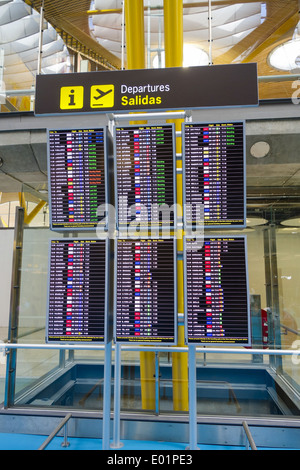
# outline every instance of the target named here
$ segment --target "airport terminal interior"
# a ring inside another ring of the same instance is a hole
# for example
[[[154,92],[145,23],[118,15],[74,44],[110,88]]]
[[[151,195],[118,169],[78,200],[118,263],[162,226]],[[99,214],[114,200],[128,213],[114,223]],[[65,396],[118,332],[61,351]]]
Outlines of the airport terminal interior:
[[[165,450],[185,453],[189,450],[300,450],[300,33],[300,0],[291,0],[45,0],[0,0],[0,449],[107,450]],[[105,202],[115,209],[113,221],[101,208]],[[173,206],[166,223],[162,207]],[[89,110],[82,99],[90,88]],[[189,208],[199,203],[199,214]]]

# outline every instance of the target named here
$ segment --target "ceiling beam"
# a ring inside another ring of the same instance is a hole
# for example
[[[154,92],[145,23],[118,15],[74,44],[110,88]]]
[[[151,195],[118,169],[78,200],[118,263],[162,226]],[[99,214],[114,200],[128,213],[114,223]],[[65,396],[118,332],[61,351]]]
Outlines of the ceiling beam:
[[[69,38],[73,46],[69,48],[83,55],[98,64],[105,69],[121,69],[121,64],[120,59],[103,47],[90,35],[88,21],[88,16],[82,14],[78,15],[76,13],[86,9],[90,4],[90,0],[44,0],[44,18],[56,29],[59,34]],[[29,5],[37,11],[40,12],[42,0],[23,0]]]
[[[243,62],[251,62],[259,54],[277,42],[285,39],[284,37],[289,31],[293,31],[296,27],[298,23],[299,19],[299,14],[295,13],[285,22],[276,29],[270,36],[251,52]]]
[[[122,14],[122,8],[116,8],[114,9],[88,10],[75,13],[76,17],[83,14],[90,15],[99,15],[118,14]],[[240,2],[236,0],[212,0],[212,6],[227,6],[239,3],[257,3],[257,0],[245,0]],[[209,4],[210,3],[206,0],[194,3],[187,3],[183,4],[183,9],[189,9],[193,8],[206,7],[208,8]],[[153,6],[149,7],[147,6],[143,8],[146,13],[149,9],[152,11],[159,10],[163,10],[163,6]]]
[[[242,61],[251,61],[261,50],[265,48],[267,43],[273,42],[286,32],[296,27],[298,20],[298,0],[282,0],[279,2],[274,3],[273,0],[267,0],[268,11],[266,20],[260,25],[255,30],[224,54],[218,56],[214,62],[216,64],[230,63],[238,59]],[[243,58],[243,54],[248,55]]]

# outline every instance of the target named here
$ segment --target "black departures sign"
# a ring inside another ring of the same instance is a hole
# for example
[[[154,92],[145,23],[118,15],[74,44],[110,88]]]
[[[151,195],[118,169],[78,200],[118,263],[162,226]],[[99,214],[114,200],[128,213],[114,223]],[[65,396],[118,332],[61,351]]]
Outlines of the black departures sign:
[[[141,70],[106,71],[82,73],[38,75],[36,81],[35,115],[43,115],[60,114],[126,112],[142,110],[193,109],[202,108],[248,106],[258,106],[258,98],[257,64],[253,63],[247,64],[235,64],[181,68],[173,68]]]

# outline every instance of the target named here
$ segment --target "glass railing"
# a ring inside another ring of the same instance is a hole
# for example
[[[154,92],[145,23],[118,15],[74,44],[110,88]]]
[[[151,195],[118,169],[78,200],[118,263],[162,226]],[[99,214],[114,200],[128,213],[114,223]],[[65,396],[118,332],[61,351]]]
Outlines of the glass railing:
[[[290,283],[297,282],[297,250],[300,240],[300,231],[294,227],[292,232],[265,226],[259,226],[241,231],[247,235],[248,245],[248,262],[252,320],[261,321],[261,336],[254,338],[252,349],[235,349],[208,347],[196,349],[197,408],[199,415],[224,416],[299,416],[300,372],[297,348],[299,349],[298,312],[295,308],[298,292]],[[49,241],[54,235],[48,228],[36,228],[29,225],[23,229],[21,272],[17,345],[15,383],[15,393],[13,397],[13,406],[62,408],[67,407],[78,410],[101,410],[103,402],[104,358],[104,347],[48,347],[45,343]],[[173,393],[174,384],[173,373],[173,348],[151,348],[153,353],[148,354],[149,370],[156,370],[154,376],[140,375],[142,348],[122,345],[121,352],[121,381],[120,408],[122,413],[181,414],[188,416],[188,403],[185,397],[179,405],[174,406]],[[277,263],[280,276],[277,296],[273,278],[266,281],[266,232],[269,238],[275,234],[277,242]],[[268,304],[268,282],[271,282],[273,306]],[[186,371],[181,369],[178,381],[186,380]],[[277,306],[283,314],[278,318]],[[184,353],[188,351],[186,347],[178,350]]]

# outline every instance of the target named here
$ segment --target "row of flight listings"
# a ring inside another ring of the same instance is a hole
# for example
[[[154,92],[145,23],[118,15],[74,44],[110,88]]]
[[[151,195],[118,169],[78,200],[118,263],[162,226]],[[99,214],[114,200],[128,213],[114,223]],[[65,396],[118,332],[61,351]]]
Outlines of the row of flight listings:
[[[175,237],[121,237],[121,231],[118,238],[51,239],[49,251],[49,277],[46,342],[106,342],[113,338],[116,343],[177,344],[177,242]],[[165,210],[176,206],[176,161],[174,124],[168,125],[115,127],[113,139],[113,160],[109,162],[110,140],[106,128],[87,130],[48,130],[48,165],[50,204],[50,227],[56,231],[94,230],[99,227],[106,228],[106,221],[98,207],[110,201],[110,196],[113,191],[116,205],[116,227],[120,230],[138,226],[176,229],[176,211]],[[242,235],[217,237],[197,236],[184,236],[184,313],[185,339],[187,344],[231,344],[249,346],[251,342],[247,268],[247,253],[246,238]],[[245,122],[227,123],[183,123],[183,171],[184,217],[185,227],[229,228],[245,226]]]

